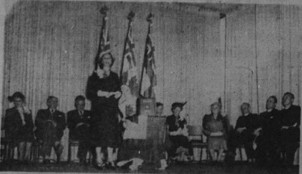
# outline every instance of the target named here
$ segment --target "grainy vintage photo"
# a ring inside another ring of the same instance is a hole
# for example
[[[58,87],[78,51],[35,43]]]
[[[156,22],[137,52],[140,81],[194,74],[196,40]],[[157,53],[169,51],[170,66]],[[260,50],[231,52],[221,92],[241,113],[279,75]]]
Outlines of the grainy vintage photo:
[[[299,174],[301,104],[302,98],[302,1],[265,1],[213,0],[188,1],[182,0],[158,1],[46,0],[0,0],[0,87],[1,133],[0,172],[125,173],[174,173],[237,174],[248,173],[265,174],[276,173]]]

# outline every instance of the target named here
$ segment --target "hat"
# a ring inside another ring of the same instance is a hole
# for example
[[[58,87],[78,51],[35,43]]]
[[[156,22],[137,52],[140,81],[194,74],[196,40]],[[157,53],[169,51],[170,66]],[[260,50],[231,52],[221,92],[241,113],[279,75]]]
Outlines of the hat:
[[[182,109],[183,109],[183,106],[188,102],[182,102],[184,103],[178,102],[174,102],[172,105],[172,110],[178,107]]]
[[[8,96],[8,98],[7,98],[9,102],[11,102],[15,99],[13,98],[20,98],[21,100],[25,100],[25,96],[20,92],[15,92],[12,96]]]

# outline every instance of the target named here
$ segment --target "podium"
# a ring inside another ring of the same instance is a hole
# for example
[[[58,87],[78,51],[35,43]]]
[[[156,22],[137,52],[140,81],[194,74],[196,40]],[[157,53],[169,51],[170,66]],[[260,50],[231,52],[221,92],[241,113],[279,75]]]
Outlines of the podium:
[[[145,115],[149,116],[150,115],[154,116],[155,114],[155,106],[156,108],[155,99],[153,98],[139,98],[139,115]]]
[[[165,123],[166,117],[158,116],[153,116],[139,115],[139,121],[137,125],[128,127],[125,131],[124,138],[120,152],[120,160],[127,160],[135,157],[143,159],[146,163],[155,163],[159,162],[159,160],[163,158],[166,147],[166,132]],[[137,133],[137,130],[142,131]],[[130,124],[135,124],[134,122]]]
[[[140,98],[138,101],[139,109],[138,123],[130,123],[126,129],[124,135],[124,140],[120,151],[121,159],[125,160],[136,157],[143,159],[146,163],[152,163],[159,162],[159,160],[163,158],[164,154],[163,153],[166,148],[165,144],[166,136],[166,132],[165,123],[166,117],[159,116],[155,116],[155,109],[156,105],[155,103],[155,99]]]

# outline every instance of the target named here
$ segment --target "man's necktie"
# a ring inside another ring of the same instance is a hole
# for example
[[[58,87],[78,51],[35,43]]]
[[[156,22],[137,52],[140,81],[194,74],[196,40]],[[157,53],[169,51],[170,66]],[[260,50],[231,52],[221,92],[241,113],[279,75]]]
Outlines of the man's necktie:
[[[82,119],[83,117],[83,111],[79,111],[80,118]]]

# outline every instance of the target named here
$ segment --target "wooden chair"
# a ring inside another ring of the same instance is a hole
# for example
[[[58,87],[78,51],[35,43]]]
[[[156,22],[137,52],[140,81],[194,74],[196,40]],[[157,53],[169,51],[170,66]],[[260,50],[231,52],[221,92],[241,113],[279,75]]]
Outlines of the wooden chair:
[[[207,145],[206,141],[204,141],[203,129],[202,126],[196,125],[188,125],[188,130],[189,136],[191,140],[190,143],[191,141],[192,148],[197,148],[201,149],[200,154],[200,162],[203,162],[202,157],[203,151],[205,148],[206,152],[206,160],[210,159],[209,158],[209,156],[207,152]]]
[[[10,159],[9,158],[11,157],[11,149],[9,147],[9,141],[7,141],[7,139],[2,137],[1,140],[1,157],[2,161],[6,161]]]
[[[17,151],[17,146],[12,146],[12,145],[11,141],[5,138],[1,138],[1,146],[3,146],[3,148],[1,148],[1,155],[2,161],[9,161],[14,160],[16,159]]]
[[[40,150],[42,145],[39,141],[38,143],[38,140],[34,140],[32,144],[31,151],[31,155],[30,159],[34,162],[39,162],[39,157],[41,156],[40,152],[41,154]]]

